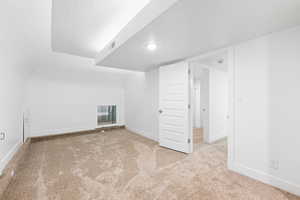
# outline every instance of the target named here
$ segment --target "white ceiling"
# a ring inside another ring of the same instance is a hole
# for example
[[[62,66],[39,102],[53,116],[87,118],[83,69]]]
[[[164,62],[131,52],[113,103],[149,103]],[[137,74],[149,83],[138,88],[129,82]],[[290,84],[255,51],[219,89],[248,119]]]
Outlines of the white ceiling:
[[[227,71],[228,69],[228,57],[227,59],[228,53],[226,52],[224,53],[211,56],[209,56],[200,60],[196,61],[198,63],[201,65],[203,65],[208,67],[217,69],[223,71]]]
[[[228,70],[228,54],[225,50],[225,52],[219,53],[215,55],[206,56],[198,60],[195,60],[191,62],[190,63],[193,68],[194,79],[199,80],[200,80],[203,68],[213,68],[218,70],[227,72]]]
[[[119,34],[98,53],[95,59],[95,63],[97,63],[105,58],[112,52],[116,49],[123,45],[125,42],[148,25],[154,20],[169,9],[172,5],[178,1],[178,0],[151,0],[126,26],[119,32]]]
[[[300,24],[300,0],[294,0],[215,0],[181,0],[176,3],[166,12],[141,31],[135,35],[109,55],[103,60],[97,64],[105,66],[141,71],[145,71],[153,67],[161,64],[183,59],[230,45],[247,40],[272,32],[295,26]],[[154,52],[149,52],[146,48],[148,41],[155,41],[159,48]]]
[[[81,56],[94,58],[98,52],[114,38],[129,22],[143,8],[151,1],[149,0],[53,0],[52,11],[52,48],[54,51],[67,53]]]

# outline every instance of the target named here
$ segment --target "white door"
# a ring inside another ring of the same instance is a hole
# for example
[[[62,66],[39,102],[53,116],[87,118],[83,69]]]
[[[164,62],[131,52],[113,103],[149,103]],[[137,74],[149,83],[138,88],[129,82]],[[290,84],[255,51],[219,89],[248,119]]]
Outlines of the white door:
[[[190,122],[190,95],[189,68],[188,63],[182,62],[174,64],[160,67],[159,72],[159,139],[159,143],[161,146],[169,148],[178,151],[189,153],[192,151],[192,142]]]

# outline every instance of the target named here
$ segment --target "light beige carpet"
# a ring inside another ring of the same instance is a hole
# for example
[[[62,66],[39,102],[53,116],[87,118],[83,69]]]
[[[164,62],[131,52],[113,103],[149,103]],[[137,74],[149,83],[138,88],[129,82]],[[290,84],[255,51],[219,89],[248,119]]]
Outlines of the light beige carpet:
[[[66,137],[32,143],[26,157],[25,162],[21,165],[16,177],[10,185],[4,195],[2,200],[229,200],[289,200],[300,199],[274,188],[229,171],[226,168],[226,140],[213,145],[205,145],[193,154],[187,155],[160,147],[154,142],[124,130],[115,130],[103,133]]]
[[[202,128],[194,128],[193,131],[193,146],[194,150],[198,150],[199,148],[203,146],[204,143],[203,130]]]

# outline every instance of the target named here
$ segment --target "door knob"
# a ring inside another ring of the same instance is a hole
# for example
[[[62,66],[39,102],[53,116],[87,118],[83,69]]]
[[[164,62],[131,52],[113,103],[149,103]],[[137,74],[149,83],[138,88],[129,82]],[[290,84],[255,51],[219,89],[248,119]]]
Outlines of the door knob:
[[[162,114],[164,112],[161,110],[159,110],[159,113]]]

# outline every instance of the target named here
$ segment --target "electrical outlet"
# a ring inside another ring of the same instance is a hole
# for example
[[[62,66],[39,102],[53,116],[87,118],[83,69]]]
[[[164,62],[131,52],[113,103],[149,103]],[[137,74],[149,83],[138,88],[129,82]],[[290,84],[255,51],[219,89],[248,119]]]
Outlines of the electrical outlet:
[[[270,160],[270,162],[269,167],[274,170],[278,170],[279,168],[279,161],[277,160]]]

